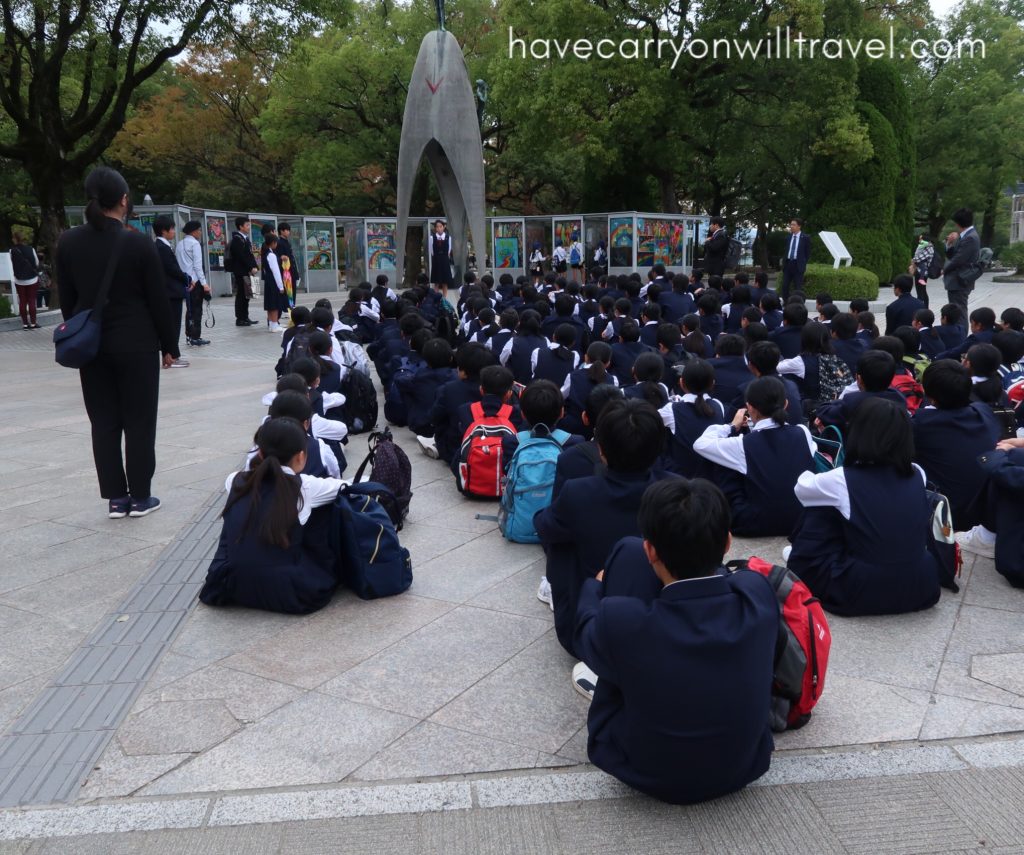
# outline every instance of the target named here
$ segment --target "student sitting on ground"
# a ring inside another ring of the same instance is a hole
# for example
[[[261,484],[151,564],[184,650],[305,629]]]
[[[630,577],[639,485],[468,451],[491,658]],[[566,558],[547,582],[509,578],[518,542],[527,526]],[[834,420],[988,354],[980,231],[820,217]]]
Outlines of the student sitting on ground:
[[[308,436],[307,459],[303,472],[314,477],[329,478],[340,478],[345,465],[344,455],[340,461],[330,446],[323,440],[313,436],[311,426],[313,414],[308,395],[301,391],[293,390],[285,390],[276,395],[269,407],[267,419],[282,418],[291,418],[301,424]],[[258,455],[258,448],[254,447],[248,458],[249,462]]]
[[[561,324],[556,328],[552,342],[536,349],[531,356],[532,380],[548,380],[560,388],[569,376],[578,366],[580,358],[575,350],[576,334],[574,327],[568,324]]]
[[[640,341],[640,329],[635,321],[627,320],[622,324],[618,341],[611,346],[612,352],[611,372],[616,378],[620,386],[628,386],[634,382],[633,371],[633,366],[640,354],[652,352],[650,348]]]
[[[935,317],[933,312],[929,309],[921,309],[915,313],[912,325],[920,334],[920,354],[930,360],[936,358],[947,346],[934,326]]]
[[[972,346],[982,343],[990,343],[996,331],[995,326],[996,317],[994,311],[987,307],[981,307],[971,312],[969,317],[970,325],[970,334],[959,344],[949,348],[938,355],[935,359],[958,359],[965,355]]]
[[[583,580],[595,576],[602,567],[612,547],[621,537],[639,534],[636,516],[644,490],[665,473],[651,470],[663,450],[665,428],[657,411],[645,401],[633,399],[610,402],[602,411],[596,426],[596,438],[607,473],[566,481],[549,508],[535,515],[535,527],[546,552],[546,577],[553,591],[556,634],[566,651],[573,652],[572,636],[578,596]]]
[[[512,397],[512,391],[514,380],[510,371],[502,366],[490,365],[481,370],[479,376],[479,390],[480,396],[478,401],[463,403],[458,409],[458,432],[460,437],[464,439],[471,426],[483,418],[496,418],[504,407],[508,409],[508,420],[516,431],[525,429],[519,407]],[[502,440],[503,456],[503,466],[506,467],[515,451],[517,443],[515,433]],[[453,471],[457,474],[460,461],[459,448],[451,459]],[[561,412],[561,400],[558,408]]]
[[[825,403],[818,407],[816,414],[816,425],[819,430],[825,427],[835,427],[844,435],[853,416],[859,406],[866,400],[877,397],[889,400],[906,411],[907,407],[906,400],[901,393],[891,388],[896,369],[896,362],[888,352],[877,350],[869,350],[860,357],[855,375],[857,387],[856,391],[847,391],[836,401]]]
[[[462,442],[463,435],[459,429],[459,411],[462,405],[480,401],[480,372],[495,361],[493,355],[484,345],[469,343],[459,348],[457,356],[458,379],[450,381],[439,388],[430,412],[430,422],[433,428],[437,455],[443,461],[451,463]]]
[[[601,385],[618,386],[618,380],[609,372],[612,351],[609,345],[601,341],[594,341],[588,347],[585,358],[585,365],[574,370],[566,378],[561,388],[562,394],[565,401],[565,413],[560,426],[569,432],[583,436],[588,439],[592,436],[592,424],[588,427],[583,418],[588,397],[595,388]]]
[[[772,342],[760,342],[748,348],[745,356],[751,376],[746,383],[742,384],[739,393],[732,403],[734,410],[742,408],[745,402],[745,388],[757,378],[774,377],[782,383],[786,397],[786,419],[789,424],[798,425],[803,423],[803,410],[800,391],[795,382],[787,378],[780,377],[778,371],[781,355],[778,346]]]
[[[814,441],[806,427],[787,424],[785,388],[777,377],[760,377],[746,387],[746,408],[737,411],[730,425],[712,425],[693,443],[693,451],[716,465],[708,475],[723,491],[729,500],[732,511],[734,534],[753,537],[791,534],[800,512],[800,506],[793,494],[793,488],[800,474],[813,468]],[[749,432],[743,432],[749,422]]]
[[[450,344],[444,338],[432,338],[423,345],[422,354],[424,365],[414,374],[396,377],[396,383],[406,411],[409,428],[418,436],[433,437],[434,428],[430,420],[430,411],[440,389],[447,383],[459,378],[453,366],[453,354]]]
[[[1000,437],[1000,426],[989,406],[971,401],[972,385],[969,371],[959,362],[944,359],[933,362],[924,372],[923,387],[928,404],[918,409],[912,420],[914,438],[915,460],[925,471],[929,479],[950,502],[954,527],[958,531],[967,531],[980,521],[969,506],[983,486],[984,474],[977,462],[978,456],[993,449]]]
[[[499,356],[500,363],[512,372],[516,382],[524,386],[531,381],[533,371],[532,354],[539,348],[546,348],[549,342],[541,333],[541,316],[531,308],[520,313],[517,333],[506,343]]]
[[[838,313],[832,320],[830,326],[835,353],[844,361],[852,372],[856,372],[859,359],[867,349],[869,343],[856,336],[858,325],[857,318],[848,313]]]
[[[820,405],[837,399],[844,389],[855,381],[845,362],[835,355],[829,328],[817,322],[809,322],[801,328],[801,353],[796,357],[780,361],[777,370],[781,376],[790,378],[799,386],[804,416],[812,420]]]
[[[199,597],[204,604],[218,606],[235,605],[294,614],[309,614],[328,604],[338,583],[335,573],[336,557],[328,545],[333,515],[322,507],[332,505],[343,483],[340,479],[317,478],[302,474],[307,460],[308,438],[299,423],[289,418],[267,420],[255,434],[259,452],[248,470],[230,475],[225,486],[229,493],[224,511],[220,540]]]
[[[925,493],[926,473],[912,462],[914,455],[913,432],[905,408],[880,398],[865,400],[854,413],[845,445],[845,466],[820,474],[805,472],[798,479],[794,492],[806,510],[799,523],[787,563],[829,611],[842,615],[895,614],[929,608],[940,599],[939,570],[925,543],[932,513]]]
[[[671,437],[668,441],[670,463],[668,467],[670,471],[688,478],[696,477],[702,459],[693,451],[693,443],[711,424],[723,424],[725,420],[724,406],[712,396],[715,384],[715,371],[709,363],[703,360],[695,359],[685,365],[678,385],[682,392],[682,398],[662,407],[659,412]]]
[[[715,346],[710,337],[704,333],[701,327],[701,316],[697,314],[688,314],[679,322],[683,338],[684,349],[695,356],[707,359],[713,357]]]
[[[640,355],[633,364],[633,384],[625,387],[623,391],[626,398],[639,398],[650,402],[657,410],[666,405],[669,399],[669,390],[662,381],[664,363],[659,353],[649,352]]]
[[[749,570],[727,573],[721,565],[730,544],[730,508],[719,490],[704,480],[659,482],[645,492],[638,516],[643,540],[628,537],[615,548],[601,577],[583,582],[573,645],[598,677],[588,717],[588,756],[595,765],[647,795],[675,804],[702,802],[741,789],[768,770],[774,745],[768,716],[774,653],[779,627],[779,610],[775,594],[764,576]],[[636,596],[637,578],[656,591],[646,600]]]
[[[333,358],[333,337],[324,331],[317,329],[310,335],[308,344],[310,356],[317,363],[320,368],[319,388],[323,394],[339,393],[341,386],[341,368]]]
[[[732,405],[734,400],[742,394],[741,390],[751,379],[745,356],[745,344],[741,335],[723,334],[716,343],[716,357],[707,360],[715,372],[715,383],[712,395],[723,404],[727,416],[731,417],[735,409]]]
[[[596,440],[591,440],[568,445],[559,456],[556,468],[552,499],[557,498],[563,484],[570,479],[602,474],[606,471]],[[588,395],[582,417],[582,422],[588,435],[593,435],[593,430],[606,406],[613,401],[620,401],[624,398],[620,388],[610,384],[602,384],[594,387]]]
[[[806,307],[800,302],[790,302],[782,309],[782,324],[770,332],[769,339],[779,347],[782,358],[789,359],[799,355],[801,348],[801,329],[808,321],[808,313]]]

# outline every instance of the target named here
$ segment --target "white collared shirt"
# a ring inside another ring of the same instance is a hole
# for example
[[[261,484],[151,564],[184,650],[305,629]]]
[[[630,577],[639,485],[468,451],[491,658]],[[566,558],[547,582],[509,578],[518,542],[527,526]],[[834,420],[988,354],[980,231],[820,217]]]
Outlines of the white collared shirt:
[[[320,478],[300,473],[301,489],[301,500],[298,504],[298,515],[299,523],[303,526],[309,519],[313,509],[333,503],[339,492],[346,482],[336,478]],[[225,483],[225,490],[230,493],[235,477],[240,473],[234,472],[229,475]],[[282,466],[282,470],[288,475],[296,475],[288,466]]]
[[[743,436],[730,436],[733,428],[728,424],[708,426],[703,434],[694,441],[693,450],[705,458],[743,475],[747,474],[747,464]],[[751,431],[770,430],[782,427],[769,418],[765,418],[752,426]],[[814,454],[816,447],[809,430],[800,424],[798,428],[804,432],[810,453]]]
[[[673,435],[675,431],[675,417],[673,408],[673,404],[681,402],[686,403],[695,403],[699,397],[692,393],[686,393],[663,406],[659,411],[665,426]],[[713,410],[717,408],[722,418],[724,418],[724,409],[722,403],[716,399],[704,393],[703,399],[709,402]]]
[[[175,250],[176,257],[179,265],[192,282],[205,286],[206,282],[202,262],[202,248],[198,240],[190,235],[185,235],[183,239],[179,241]]]
[[[539,347],[531,353],[531,375],[535,373],[537,366],[540,351]],[[572,370],[575,370],[579,365],[580,357],[576,351],[572,351]],[[549,350],[553,351],[558,349],[560,345],[555,342],[548,342],[547,346]],[[511,351],[508,345],[509,353]]]
[[[844,469],[840,467],[824,473],[805,472],[800,475],[794,488],[794,494],[804,507],[835,507],[846,520],[850,520],[852,512],[848,486]],[[920,475],[923,483],[927,484],[927,476],[921,467],[916,464],[911,464]]]

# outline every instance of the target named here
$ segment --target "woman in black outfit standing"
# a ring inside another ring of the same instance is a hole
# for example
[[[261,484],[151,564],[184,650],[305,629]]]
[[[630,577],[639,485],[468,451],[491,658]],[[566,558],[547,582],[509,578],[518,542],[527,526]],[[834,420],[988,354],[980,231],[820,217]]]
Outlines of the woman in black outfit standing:
[[[102,497],[109,500],[109,518],[142,517],[160,508],[160,500],[150,494],[155,465],[155,443],[160,369],[180,357],[169,303],[164,286],[161,263],[150,237],[123,228],[130,207],[128,184],[116,170],[99,166],[85,179],[87,223],[63,233],[58,243],[55,260],[61,311],[66,320],[82,310],[93,308],[112,252],[119,253],[102,316],[100,352],[94,360],[79,370],[84,402],[92,427],[92,446]]]

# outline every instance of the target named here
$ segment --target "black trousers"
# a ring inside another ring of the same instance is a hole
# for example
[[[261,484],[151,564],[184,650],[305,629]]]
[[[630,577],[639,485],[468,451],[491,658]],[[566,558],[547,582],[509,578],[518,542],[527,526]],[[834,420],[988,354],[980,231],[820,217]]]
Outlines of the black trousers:
[[[250,287],[247,283],[248,277],[232,273],[233,288],[235,292],[235,316],[236,322],[249,320],[249,301],[251,296]]]
[[[803,291],[804,272],[799,269],[795,263],[790,263],[790,259],[783,259],[783,268],[781,290],[781,298],[783,302],[789,297],[791,286],[794,290]]]
[[[196,340],[202,338],[202,319],[204,296],[204,290],[201,285],[197,285],[188,293],[188,309],[186,329],[186,338],[190,340]]]
[[[130,495],[136,500],[151,496],[151,483],[155,468],[155,444],[161,359],[158,351],[135,353],[102,354],[79,371],[84,401],[91,424],[93,452],[102,498],[112,499]],[[124,442],[124,455],[122,459],[122,437]]]
[[[184,299],[171,299],[170,303],[174,326],[175,336],[175,343],[180,345],[180,338],[182,323],[182,316],[184,303]]]

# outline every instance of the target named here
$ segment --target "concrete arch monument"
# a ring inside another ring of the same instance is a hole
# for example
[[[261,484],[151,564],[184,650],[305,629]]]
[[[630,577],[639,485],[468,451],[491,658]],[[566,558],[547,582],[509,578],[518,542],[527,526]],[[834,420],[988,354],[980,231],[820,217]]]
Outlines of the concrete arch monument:
[[[442,1],[438,9],[439,29],[428,33],[421,44],[408,89],[400,141],[397,196],[396,273],[399,283],[404,278],[406,237],[413,184],[422,159],[426,158],[436,181],[452,241],[452,251],[457,269],[465,271],[467,255],[467,229],[480,262],[487,253],[485,226],[485,192],[482,144],[475,96],[461,48],[452,34],[444,29]]]

